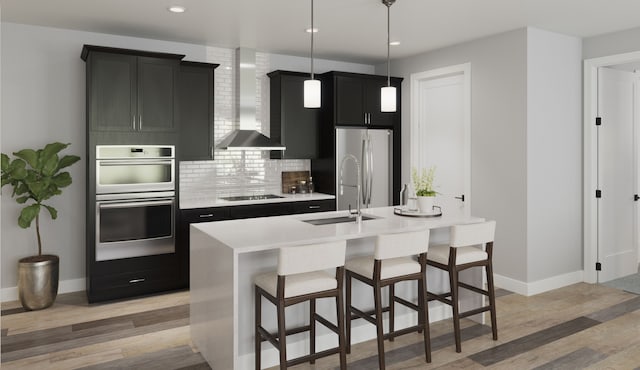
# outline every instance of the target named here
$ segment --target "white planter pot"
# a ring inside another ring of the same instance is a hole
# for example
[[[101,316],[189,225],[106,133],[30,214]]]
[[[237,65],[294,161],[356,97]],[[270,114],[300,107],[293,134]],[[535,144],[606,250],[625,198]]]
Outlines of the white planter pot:
[[[419,211],[423,213],[427,213],[432,212],[435,198],[434,196],[418,196],[417,198]]]

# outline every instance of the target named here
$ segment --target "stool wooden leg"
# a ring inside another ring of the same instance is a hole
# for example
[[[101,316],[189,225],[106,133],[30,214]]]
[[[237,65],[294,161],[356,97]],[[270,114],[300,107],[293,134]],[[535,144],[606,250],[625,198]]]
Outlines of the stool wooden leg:
[[[395,325],[394,321],[395,317],[395,308],[394,301],[395,293],[394,284],[392,284],[388,286],[389,304],[389,333],[393,333]],[[394,339],[392,336],[389,340],[393,343]]]
[[[429,325],[428,306],[428,301],[426,295],[426,280],[420,279],[418,282],[418,293],[419,315],[419,323],[421,326],[424,337],[424,341],[426,362],[429,363],[431,362],[431,354],[430,331]]]
[[[453,312],[453,320],[455,340],[456,352],[460,353],[461,351],[460,319],[459,314],[459,306],[458,299],[459,301],[458,288],[458,272],[455,268],[451,268],[449,272],[451,291],[451,300]]]
[[[310,323],[309,321],[310,329],[310,354],[315,354],[315,350],[316,330],[315,320],[316,306],[316,301],[315,299],[311,299],[309,303],[310,307]],[[315,364],[315,358],[310,361],[311,364]]]
[[[381,298],[382,292],[382,288],[376,283],[373,288],[374,288],[374,300],[376,321],[377,337],[378,352],[379,364],[379,370],[385,370],[384,334],[383,327],[382,303]]]
[[[345,333],[345,323],[343,301],[343,297],[340,291],[336,298],[337,320],[338,332],[338,337],[340,350],[339,354],[340,358],[340,370],[346,370],[347,366],[346,361]]]
[[[287,366],[286,361],[287,361],[286,352],[286,339],[285,316],[285,307],[283,302],[278,302],[277,306],[278,326],[278,337],[280,360],[280,370],[286,370]]]
[[[487,280],[488,288],[488,294],[490,307],[491,323],[492,328],[493,340],[498,340],[497,327],[496,309],[495,300],[495,289],[494,285],[493,276],[492,262],[490,260],[489,263],[486,267]]]
[[[262,336],[260,333],[258,328],[261,326],[261,294],[255,288],[255,298],[254,296],[255,304],[255,327],[254,331],[255,335],[255,346],[254,350],[255,356],[255,369],[260,370],[261,366],[261,350]]]
[[[352,278],[350,273],[347,270],[345,273],[346,297],[346,301],[345,308],[346,315],[345,320],[346,325],[345,329],[346,339],[346,353],[349,354],[351,353],[351,322],[352,318],[351,311],[351,292]]]

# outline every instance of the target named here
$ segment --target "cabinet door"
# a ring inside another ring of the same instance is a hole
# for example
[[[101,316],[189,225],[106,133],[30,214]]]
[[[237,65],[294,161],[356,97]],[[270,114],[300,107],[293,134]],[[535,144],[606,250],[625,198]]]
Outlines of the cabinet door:
[[[179,83],[179,105],[178,109],[179,113],[180,138],[179,155],[182,160],[200,160],[213,159],[214,123],[214,70],[210,67],[180,66]]]
[[[271,138],[279,141],[286,146],[286,151],[271,151],[271,158],[282,159],[314,159],[318,157],[320,128],[320,109],[304,108],[304,81],[310,77],[303,75],[296,75],[278,74],[271,77]]]
[[[136,75],[136,56],[94,52],[88,61],[87,75],[89,98],[89,109],[88,113],[91,130],[122,131],[134,131],[134,118],[137,114]]]
[[[366,79],[364,96],[366,101],[365,109],[370,116],[369,126],[379,126],[392,128],[397,116],[397,112],[381,112],[381,88],[387,86],[387,80],[380,78]],[[396,93],[397,109],[400,109],[398,93],[400,93],[400,87],[395,85],[392,81],[392,86],[396,86]]]
[[[178,62],[174,60],[143,57],[138,57],[138,81],[137,90],[138,104],[137,108],[138,113],[137,122],[139,131],[174,131],[177,118],[177,112],[175,108],[177,105],[177,76]]]
[[[335,76],[335,125],[364,125],[364,119],[365,109],[363,95],[363,79],[355,77]]]

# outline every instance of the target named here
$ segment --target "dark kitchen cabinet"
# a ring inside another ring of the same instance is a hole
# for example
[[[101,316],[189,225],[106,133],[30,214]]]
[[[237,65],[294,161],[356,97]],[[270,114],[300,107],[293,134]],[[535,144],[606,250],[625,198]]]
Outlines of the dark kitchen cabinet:
[[[181,160],[214,160],[214,71],[218,64],[214,64],[191,62],[181,62],[179,72],[179,84],[178,82],[180,136],[178,150],[178,155]]]
[[[293,210],[295,214],[310,213],[322,212],[329,211],[336,211],[335,199],[329,199],[327,200],[319,200],[313,201],[295,202],[293,205]]]
[[[318,157],[319,151],[320,109],[305,108],[303,104],[304,96],[304,81],[310,78],[308,73],[291,72],[278,70],[268,74],[270,81],[270,137],[286,146],[286,151],[271,151],[271,159],[313,159]]]
[[[185,55],[158,53],[84,45],[82,57],[87,63],[87,95],[88,107],[87,112],[90,131],[115,131],[132,133],[143,132],[175,132],[178,119],[177,104],[178,94],[177,90],[179,62]]]
[[[332,116],[335,126],[349,126],[383,128],[392,128],[400,122],[400,92],[401,78],[391,78],[391,85],[396,88],[398,110],[394,112],[381,112],[380,103],[381,88],[388,85],[386,76],[360,74],[341,72],[328,72],[323,75],[323,81],[327,81],[326,86],[331,89],[330,93]]]

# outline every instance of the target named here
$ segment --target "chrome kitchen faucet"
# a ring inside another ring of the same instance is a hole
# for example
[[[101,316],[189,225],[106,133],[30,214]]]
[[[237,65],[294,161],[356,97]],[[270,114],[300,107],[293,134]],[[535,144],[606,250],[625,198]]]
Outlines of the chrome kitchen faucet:
[[[361,171],[362,171],[360,163],[356,157],[352,154],[348,154],[342,159],[340,167],[340,183],[339,181],[340,189],[340,193],[342,196],[344,191],[343,186],[353,187],[357,188],[357,210],[355,215],[357,223],[362,223],[361,202]],[[348,159],[352,159],[356,165],[357,171],[357,181],[355,185],[351,184],[351,185],[343,183],[343,177],[344,165]],[[348,216],[352,217],[353,213],[350,211]]]

